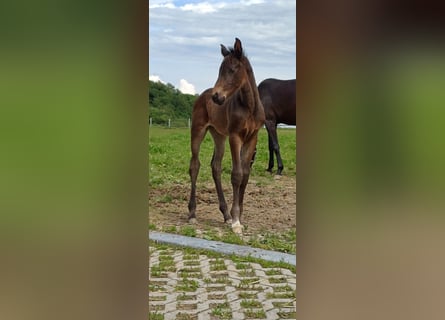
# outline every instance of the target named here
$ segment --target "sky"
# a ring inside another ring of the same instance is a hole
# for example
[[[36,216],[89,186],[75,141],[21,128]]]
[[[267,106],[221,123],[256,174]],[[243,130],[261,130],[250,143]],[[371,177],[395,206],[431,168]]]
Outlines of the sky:
[[[207,1],[185,0],[149,0],[149,76],[150,80],[170,83],[183,92],[193,94],[200,93],[215,84],[222,59],[220,43],[228,47],[233,47],[236,37],[241,40],[243,48],[253,68],[257,84],[267,78],[292,79],[296,78],[296,0],[211,0]]]

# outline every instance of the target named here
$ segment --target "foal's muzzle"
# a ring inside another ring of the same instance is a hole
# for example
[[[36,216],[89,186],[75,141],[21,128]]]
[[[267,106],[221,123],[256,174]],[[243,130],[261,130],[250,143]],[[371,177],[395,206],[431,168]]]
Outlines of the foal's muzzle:
[[[220,96],[216,91],[212,96],[212,100],[217,104],[221,105],[223,104],[225,100],[225,96]]]

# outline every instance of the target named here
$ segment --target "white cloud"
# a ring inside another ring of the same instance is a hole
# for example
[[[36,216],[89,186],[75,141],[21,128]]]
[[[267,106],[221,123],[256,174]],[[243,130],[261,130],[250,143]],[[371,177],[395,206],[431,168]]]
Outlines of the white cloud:
[[[264,3],[264,0],[241,0],[241,4],[247,5],[251,5],[260,4]]]
[[[159,76],[157,75],[149,75],[149,80],[153,81],[154,82],[160,82],[164,84],[165,84],[165,82],[161,80]]]
[[[174,3],[171,1],[166,1],[160,0],[162,1],[149,1],[149,9],[164,8],[174,9],[175,7]]]
[[[214,3],[212,4],[208,2],[202,2],[200,3],[195,3],[197,4],[192,3],[186,4],[180,8],[185,11],[190,11],[202,14],[205,13],[211,13],[215,12],[219,9],[223,8],[227,4],[223,3]]]
[[[183,93],[188,94],[192,94],[194,95],[196,93],[195,86],[187,81],[188,80],[182,79],[181,78],[179,85],[179,90]]]

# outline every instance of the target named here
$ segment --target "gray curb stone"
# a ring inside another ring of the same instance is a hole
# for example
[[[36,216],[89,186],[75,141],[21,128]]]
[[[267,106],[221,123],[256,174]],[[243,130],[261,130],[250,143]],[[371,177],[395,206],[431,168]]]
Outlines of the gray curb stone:
[[[212,241],[198,238],[188,237],[180,235],[164,233],[153,231],[149,231],[149,239],[162,243],[188,247],[191,247],[197,249],[203,249],[225,254],[234,254],[240,256],[248,256],[274,262],[284,262],[296,266],[296,256],[294,255],[278,252],[234,244],[230,244],[218,241]]]

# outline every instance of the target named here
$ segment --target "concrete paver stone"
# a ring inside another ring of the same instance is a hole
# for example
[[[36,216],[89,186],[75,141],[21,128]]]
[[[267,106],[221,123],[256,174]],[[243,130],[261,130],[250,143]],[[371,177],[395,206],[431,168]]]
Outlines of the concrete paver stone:
[[[162,315],[164,320],[173,319],[195,319],[199,320],[234,319],[240,320],[253,319],[295,319],[296,309],[295,295],[296,287],[295,273],[285,268],[263,268],[260,264],[251,262],[236,263],[230,259],[209,257],[204,254],[196,255],[184,254],[184,249],[180,248],[158,249],[150,246],[149,285],[149,308],[151,316],[155,314]]]

